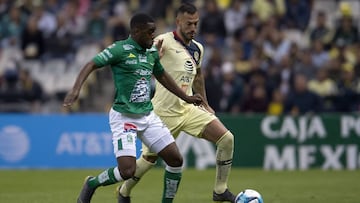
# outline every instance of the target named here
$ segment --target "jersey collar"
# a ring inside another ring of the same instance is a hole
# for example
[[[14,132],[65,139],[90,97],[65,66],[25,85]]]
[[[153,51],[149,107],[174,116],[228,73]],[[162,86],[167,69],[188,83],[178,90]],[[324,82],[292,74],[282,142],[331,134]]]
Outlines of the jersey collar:
[[[127,40],[130,44],[134,45],[135,48],[139,50],[147,50],[143,48],[130,36],[129,36]]]
[[[180,43],[185,47],[187,47],[189,46],[184,43],[184,42],[179,36],[176,31],[173,31],[174,39]]]

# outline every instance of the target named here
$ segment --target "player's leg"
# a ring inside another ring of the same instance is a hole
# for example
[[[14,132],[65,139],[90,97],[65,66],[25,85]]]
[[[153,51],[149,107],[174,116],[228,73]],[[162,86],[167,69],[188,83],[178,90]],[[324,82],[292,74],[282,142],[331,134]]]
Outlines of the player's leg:
[[[130,198],[131,191],[136,185],[140,180],[144,174],[152,168],[155,164],[158,157],[155,153],[151,153],[146,145],[142,144],[142,152],[141,157],[137,159],[136,164],[136,169],[135,173],[133,177],[123,182],[123,183],[120,188],[117,188],[118,192],[119,192],[118,201],[120,203],[124,203],[128,202],[129,196]]]
[[[133,176],[135,172],[136,164],[136,158],[133,156],[122,156],[117,158],[118,166],[116,167],[109,168],[105,170],[98,175],[94,177],[89,176],[86,179],[80,194],[78,198],[78,203],[89,203],[96,189],[101,186],[105,186],[114,184],[120,181],[128,179]]]
[[[227,184],[231,169],[233,156],[234,142],[234,138],[231,132],[227,130],[225,126],[217,119],[215,119],[208,124],[205,128],[202,134],[202,137],[216,144],[217,147],[216,152],[216,174],[214,190],[213,195],[213,201],[228,201],[232,202],[235,200],[235,196],[228,190]]]
[[[121,113],[111,110],[109,114],[110,126],[112,132],[112,136],[114,151],[115,155],[117,159],[117,167],[109,168],[102,172],[98,175],[94,177],[88,177],[85,182],[78,198],[78,203],[86,203],[90,201],[96,189],[100,186],[104,186],[114,184],[120,181],[125,180],[130,178],[134,175],[136,168],[136,141],[138,126],[139,126],[141,130],[141,119],[131,119],[121,115]],[[139,122],[139,125],[135,123]]]
[[[231,168],[233,155],[233,136],[229,130],[222,124],[216,116],[206,111],[201,108],[194,106],[191,110],[186,116],[185,123],[182,127],[182,130],[191,135],[195,137],[203,138],[217,145],[216,154],[216,173],[215,184],[213,194],[213,199],[217,201],[220,200],[232,201],[235,197],[227,188],[227,183]]]
[[[119,194],[118,199],[119,199],[119,203],[124,203],[128,202],[127,200],[131,193],[132,188],[134,188],[139,181],[142,176],[155,165],[156,161],[158,157],[156,153],[150,152],[149,148],[145,145],[143,143],[142,148],[142,153],[140,157],[136,162],[137,166],[136,167],[136,171],[134,177],[125,181],[124,182],[119,189],[118,187],[117,190],[119,190]],[[162,117],[161,119],[166,125],[170,130],[172,135],[175,137],[181,132],[181,122],[182,118],[176,117]],[[125,199],[123,200],[120,199]]]
[[[175,197],[176,194],[181,180],[182,172],[182,168],[183,160],[181,155],[175,142],[173,142],[157,154],[165,161],[166,165],[164,177],[164,190],[162,198],[162,203],[171,203]]]
[[[160,118],[153,113],[152,125],[148,127],[144,133],[143,141],[147,146],[151,146],[150,151],[155,153],[159,155],[167,164],[164,177],[164,187],[165,193],[163,194],[162,203],[169,203],[173,202],[179,184],[181,179],[183,159],[172,135],[171,135],[169,130],[160,119]]]

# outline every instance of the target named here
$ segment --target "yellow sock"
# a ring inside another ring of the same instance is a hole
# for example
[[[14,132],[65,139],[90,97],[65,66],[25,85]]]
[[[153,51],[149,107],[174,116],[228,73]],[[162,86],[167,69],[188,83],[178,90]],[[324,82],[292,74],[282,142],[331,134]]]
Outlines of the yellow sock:
[[[143,175],[151,168],[156,164],[154,163],[152,163],[146,160],[141,156],[136,162],[136,169],[134,177],[127,180],[122,184],[120,190],[120,194],[126,197],[131,195],[130,194],[132,189],[138,182]]]
[[[217,145],[216,156],[216,174],[214,190],[217,194],[221,194],[222,193],[227,189],[227,185],[228,179],[231,169],[233,156],[233,152],[234,138],[231,132],[227,131],[218,141],[216,144]]]

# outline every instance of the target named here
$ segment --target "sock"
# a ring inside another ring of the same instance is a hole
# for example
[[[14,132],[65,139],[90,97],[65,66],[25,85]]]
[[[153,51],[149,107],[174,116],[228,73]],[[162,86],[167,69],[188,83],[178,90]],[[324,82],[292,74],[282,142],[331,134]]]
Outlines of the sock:
[[[104,186],[113,184],[123,180],[118,169],[118,167],[112,167],[114,168],[110,168],[104,171],[97,176],[90,179],[89,179],[88,183],[89,187],[94,188],[96,188],[100,186]]]
[[[134,177],[127,180],[123,183],[120,189],[120,192],[122,196],[126,197],[130,196],[131,191],[133,187],[137,184],[141,177],[150,169],[156,164],[146,160],[141,156],[136,162],[136,169]]]
[[[233,152],[234,139],[232,133],[228,130],[216,143],[217,147],[216,154],[216,176],[214,189],[215,193],[220,194],[221,194],[227,189],[227,185],[228,179],[231,169],[232,164]]]
[[[163,192],[162,203],[172,203],[178,189],[179,184],[180,184],[182,172],[182,167],[174,167],[166,166],[166,168],[164,178],[164,188]]]

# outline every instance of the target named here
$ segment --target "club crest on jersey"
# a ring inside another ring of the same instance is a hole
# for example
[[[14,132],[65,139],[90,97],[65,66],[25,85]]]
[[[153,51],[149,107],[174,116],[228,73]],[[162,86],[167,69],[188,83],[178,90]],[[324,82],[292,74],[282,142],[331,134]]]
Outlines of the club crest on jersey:
[[[124,123],[124,133],[130,133],[128,132],[135,133],[137,132],[137,126],[131,123]]]
[[[199,53],[200,52],[196,51],[194,53],[194,58],[197,63],[199,60]]]
[[[189,73],[192,73],[194,68],[193,65],[193,63],[189,60],[187,60],[184,65],[184,69]]]

